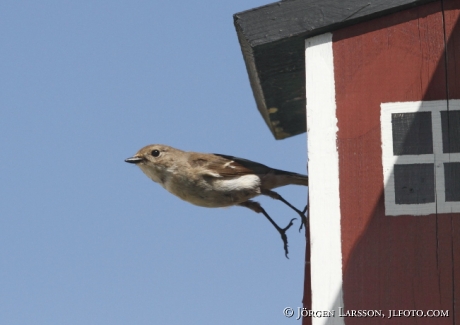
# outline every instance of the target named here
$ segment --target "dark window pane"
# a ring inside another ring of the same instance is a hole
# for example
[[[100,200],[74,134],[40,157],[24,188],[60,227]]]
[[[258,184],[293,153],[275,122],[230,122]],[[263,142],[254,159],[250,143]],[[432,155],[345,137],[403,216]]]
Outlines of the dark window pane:
[[[394,165],[395,187],[395,196],[396,204],[417,204],[435,202],[434,173],[434,164],[406,164],[402,165]]]
[[[432,126],[431,117],[431,112],[418,112],[414,113],[392,113],[393,151],[394,155],[408,155],[433,154]]]
[[[442,130],[443,146],[443,153],[456,153],[460,152],[460,110],[454,111],[441,111]]]
[[[446,189],[445,197],[445,201],[448,202],[456,201],[460,201],[460,162],[456,162],[454,163],[444,163],[445,181],[445,191]]]

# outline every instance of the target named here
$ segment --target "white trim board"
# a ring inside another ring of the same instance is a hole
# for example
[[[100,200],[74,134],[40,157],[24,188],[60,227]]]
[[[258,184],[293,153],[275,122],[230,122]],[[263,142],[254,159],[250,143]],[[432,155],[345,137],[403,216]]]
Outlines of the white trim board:
[[[339,188],[339,160],[336,142],[338,129],[337,125],[332,40],[332,33],[327,33],[307,39],[305,45],[306,75],[307,119],[308,145],[308,159],[310,218],[311,277],[312,291],[312,310],[332,310],[339,311],[338,307],[343,307],[342,276],[341,223]],[[314,325],[325,324],[344,324],[344,317],[311,318]]]

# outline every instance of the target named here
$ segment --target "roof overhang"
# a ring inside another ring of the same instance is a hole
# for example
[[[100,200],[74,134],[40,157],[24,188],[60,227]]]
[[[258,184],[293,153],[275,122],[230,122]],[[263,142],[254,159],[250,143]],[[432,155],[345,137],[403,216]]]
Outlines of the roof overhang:
[[[305,39],[310,37],[382,16],[436,0],[286,0],[234,14],[234,22],[257,106],[265,121],[276,139],[282,139],[302,133],[306,131],[305,61],[304,63]]]

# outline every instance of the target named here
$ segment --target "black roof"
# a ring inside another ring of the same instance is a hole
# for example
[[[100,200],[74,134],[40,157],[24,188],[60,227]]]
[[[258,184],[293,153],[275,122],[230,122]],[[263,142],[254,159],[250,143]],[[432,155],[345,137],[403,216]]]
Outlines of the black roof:
[[[305,42],[306,38],[325,33],[360,22],[369,20],[398,11],[436,0],[286,0],[234,14],[234,22],[257,106],[263,117],[276,139],[281,139],[306,132],[305,64],[304,60]]]

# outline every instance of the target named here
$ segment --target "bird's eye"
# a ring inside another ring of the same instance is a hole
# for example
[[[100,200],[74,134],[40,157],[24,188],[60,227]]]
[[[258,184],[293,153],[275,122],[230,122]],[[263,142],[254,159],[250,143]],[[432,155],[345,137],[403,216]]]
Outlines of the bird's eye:
[[[160,155],[160,151],[155,149],[155,150],[152,151],[151,154],[153,157],[158,157]]]

